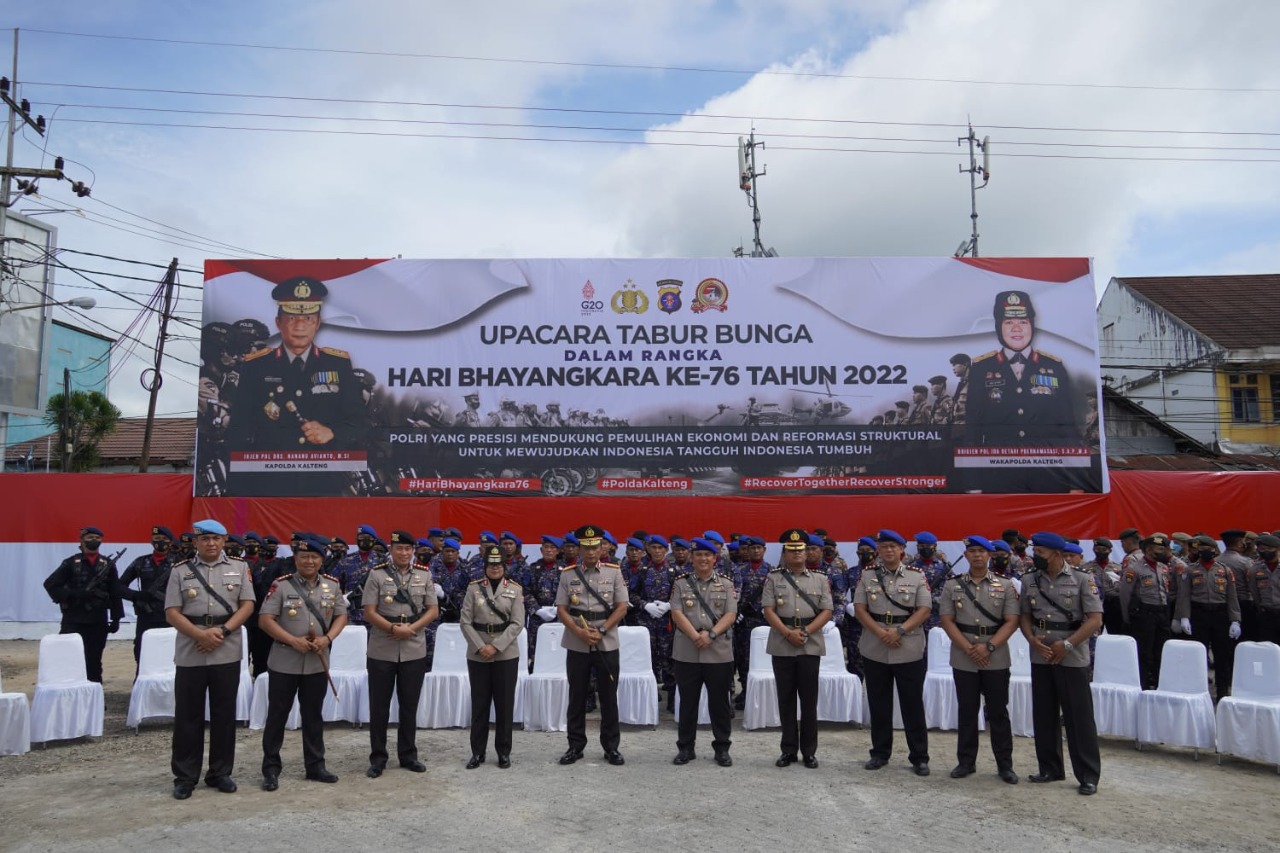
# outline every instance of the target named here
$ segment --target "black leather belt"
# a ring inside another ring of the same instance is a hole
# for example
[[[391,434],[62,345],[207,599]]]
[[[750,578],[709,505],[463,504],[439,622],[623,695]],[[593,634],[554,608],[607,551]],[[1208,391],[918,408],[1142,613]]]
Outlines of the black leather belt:
[[[796,616],[790,619],[788,624],[788,620],[783,620],[784,624],[791,628],[803,628],[809,624],[812,620],[812,618],[804,618]]]
[[[223,625],[231,618],[227,615],[218,616],[206,615],[203,617],[188,617],[188,619],[198,626],[208,628]]]
[[[495,635],[500,634],[504,631],[509,623],[503,624],[504,623],[489,624],[472,622],[471,626],[477,630],[488,635]]]
[[[1227,605],[1223,604],[1200,604],[1195,602],[1191,602],[1191,610],[1199,610],[1205,612],[1217,612],[1225,610]]]
[[[962,624],[957,622],[955,624],[958,629],[964,633],[972,634],[979,637],[987,637],[992,636],[998,631],[1000,626],[981,626],[969,624]]]
[[[575,609],[569,609],[571,616],[576,617],[581,616],[585,618],[589,621],[605,621],[611,613],[607,611],[594,611]]]
[[[1081,621],[1066,622],[1053,620],[1041,619],[1032,619],[1033,626],[1041,630],[1051,630],[1058,631],[1069,630],[1073,631],[1077,629],[1082,625]]]
[[[1138,601],[1132,602],[1130,606],[1131,612],[1148,612],[1158,614],[1168,613],[1168,604],[1149,604]]]
[[[385,617],[391,622],[401,624],[412,624],[413,620],[412,616],[408,615],[400,615],[396,617]]]
[[[868,613],[873,620],[888,625],[900,624],[904,622],[909,618],[911,614],[901,615],[897,615],[889,613],[880,614],[874,613]]]

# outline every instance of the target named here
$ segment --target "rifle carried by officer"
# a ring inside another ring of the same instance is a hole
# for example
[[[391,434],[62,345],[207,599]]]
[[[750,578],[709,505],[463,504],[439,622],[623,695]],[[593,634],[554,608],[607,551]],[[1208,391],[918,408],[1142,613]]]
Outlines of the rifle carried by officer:
[[[80,593],[79,600],[86,611],[92,611],[110,606],[111,594],[110,588],[104,588],[100,585],[106,581],[111,571],[115,568],[116,560],[126,552],[127,548],[122,548],[113,555],[105,559],[102,565]]]
[[[167,584],[171,569],[167,569],[156,574],[151,583],[144,587],[140,584],[139,590],[132,598],[132,602],[136,616],[163,614],[164,588]]]

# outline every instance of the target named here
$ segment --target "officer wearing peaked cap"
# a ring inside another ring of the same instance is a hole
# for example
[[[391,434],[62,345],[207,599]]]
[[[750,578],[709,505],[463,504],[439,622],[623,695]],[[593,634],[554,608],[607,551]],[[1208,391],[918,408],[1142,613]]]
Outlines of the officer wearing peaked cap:
[[[1234,572],[1219,559],[1216,540],[1204,533],[1195,537],[1191,544],[1195,550],[1186,568],[1179,576],[1174,616],[1183,632],[1212,651],[1214,663],[1214,682],[1216,694],[1219,699],[1229,695],[1234,668],[1234,643],[1241,635],[1241,616]]]
[[[522,586],[507,575],[504,555],[495,547],[486,548],[484,559],[485,575],[468,586],[461,608],[461,629],[467,643],[467,661],[472,707],[470,736],[471,756],[465,768],[474,770],[485,761],[491,710],[497,722],[494,743],[500,769],[509,768],[512,745],[512,728],[519,659],[518,637],[523,630],[525,621],[524,592]]]
[[[1172,556],[1169,537],[1162,533],[1154,533],[1141,540],[1143,559],[1134,561],[1123,571],[1118,587],[1120,609],[1127,633],[1134,637],[1137,644],[1141,686],[1145,689],[1154,689],[1157,684],[1163,645],[1170,637],[1171,605],[1176,597],[1176,575],[1169,565]]]
[[[275,286],[271,297],[279,304],[275,323],[282,339],[279,347],[259,349],[245,358],[238,387],[234,396],[227,445],[231,451],[330,451],[353,448],[361,437],[358,430],[365,408],[359,384],[354,377],[350,356],[344,351],[314,344],[321,325],[321,308],[328,288],[318,279],[300,275]],[[271,494],[279,488],[279,474],[238,472],[232,462],[231,487],[236,494]],[[307,472],[297,477],[299,490],[311,494],[335,493],[342,483],[341,475]]]

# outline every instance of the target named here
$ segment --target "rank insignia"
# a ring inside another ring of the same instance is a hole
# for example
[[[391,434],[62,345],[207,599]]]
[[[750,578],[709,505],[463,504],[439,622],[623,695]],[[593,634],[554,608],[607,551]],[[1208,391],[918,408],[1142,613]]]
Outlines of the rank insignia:
[[[274,401],[269,401],[263,408],[264,412],[269,419],[274,421],[280,419],[281,409]]]

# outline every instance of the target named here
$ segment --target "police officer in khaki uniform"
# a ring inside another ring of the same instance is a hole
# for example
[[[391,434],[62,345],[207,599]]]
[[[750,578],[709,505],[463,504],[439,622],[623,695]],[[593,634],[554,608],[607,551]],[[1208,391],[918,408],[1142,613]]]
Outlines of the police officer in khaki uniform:
[[[1261,641],[1280,644],[1280,538],[1272,534],[1262,534],[1255,542],[1257,557],[1248,574],[1248,583],[1257,609],[1259,637]]]
[[[1234,641],[1241,636],[1241,615],[1234,571],[1219,561],[1216,541],[1208,535],[1198,535],[1192,542],[1193,552],[1184,571],[1180,574],[1174,615],[1184,634],[1211,649],[1213,654],[1215,691],[1219,699],[1230,694],[1234,660]]]
[[[206,696],[209,710],[209,761],[205,784],[227,794],[238,790],[231,776],[235,754],[236,698],[241,674],[242,636],[240,629],[252,614],[256,600],[247,564],[222,553],[228,531],[221,523],[210,519],[194,524],[196,556],[172,568],[165,597],[166,619],[178,632],[175,647],[175,706],[171,764],[174,777],[174,799],[189,799],[199,776],[203,758]]]
[[[524,589],[507,575],[503,554],[497,547],[489,547],[484,554],[484,577],[469,583],[460,610],[461,630],[467,642],[467,659],[472,707],[470,736],[471,756],[465,767],[474,770],[485,761],[491,705],[496,719],[495,747],[499,768],[505,769],[511,766],[512,731],[519,658],[518,638],[525,625]]]
[[[1011,581],[987,571],[994,545],[982,536],[969,536],[963,541],[970,572],[947,580],[939,600],[940,625],[952,640],[951,661],[958,704],[957,765],[950,774],[952,778],[962,778],[974,774],[978,750],[978,716],[980,700],[985,701],[985,714],[999,777],[1008,784],[1016,784],[1019,780],[1012,767],[1012,734],[1008,705],[1011,658],[1008,640],[1018,629],[1019,599]]]
[[[706,688],[716,764],[723,767],[731,767],[730,746],[732,680],[734,676],[732,630],[737,614],[737,597],[731,576],[715,572],[719,551],[718,544],[698,537],[690,542],[693,572],[678,575],[673,584],[669,602],[675,630],[672,648],[674,677],[680,696],[676,765],[683,765],[697,757],[694,750],[701,691]]]
[[[1237,596],[1241,613],[1241,635],[1239,639],[1245,641],[1257,641],[1259,637],[1255,603],[1247,577],[1255,558],[1245,555],[1257,537],[1255,533],[1253,540],[1248,539],[1248,532],[1240,529],[1229,529],[1221,532],[1220,537],[1225,547],[1218,559],[1220,563],[1230,569],[1235,575]]]
[[[585,727],[587,700],[593,674],[598,691],[600,715],[600,739],[607,762],[615,767],[626,763],[618,748],[620,741],[617,698],[617,678],[619,670],[618,636],[615,629],[625,616],[628,608],[628,587],[618,564],[602,562],[603,543],[606,531],[594,524],[577,528],[574,535],[579,545],[579,560],[562,570],[555,598],[558,618],[566,628],[562,642],[566,652],[566,665],[569,688],[567,715],[568,750],[559,758],[560,765],[569,765],[581,759],[587,742]]]
[[[781,754],[775,763],[777,767],[786,767],[795,762],[799,752],[807,769],[817,768],[817,708],[820,663],[826,647],[822,628],[832,617],[833,605],[830,583],[826,575],[806,569],[806,552],[811,537],[804,529],[792,528],[781,534],[782,566],[766,575],[761,595],[763,616],[771,628],[766,647],[771,659],[776,682],[781,730]],[[799,703],[800,718],[798,731],[796,716],[797,699]]]
[[[269,683],[267,719],[263,733],[263,791],[276,791],[282,765],[280,755],[286,722],[296,697],[299,704],[306,779],[332,784],[339,778],[325,768],[322,711],[327,684],[328,655],[333,641],[347,625],[347,603],[336,578],[319,573],[325,557],[325,547],[316,539],[294,540],[293,555],[296,572],[279,577],[268,591],[259,614],[259,626],[273,641],[268,659]]]
[[[381,776],[387,763],[386,736],[393,690],[397,695],[399,706],[397,749],[400,766],[413,772],[425,772],[425,765],[419,760],[416,744],[416,717],[426,666],[425,628],[438,617],[439,608],[429,568],[413,562],[416,538],[405,530],[395,530],[392,534],[388,561],[370,568],[362,593],[365,623],[369,626],[367,658],[370,707],[370,764],[366,775],[373,779]]]
[[[1118,591],[1121,611],[1125,621],[1125,633],[1133,636],[1137,644],[1141,686],[1145,689],[1154,689],[1157,685],[1163,645],[1170,638],[1171,602],[1176,596],[1176,579],[1169,565],[1171,554],[1169,537],[1162,533],[1153,533],[1140,541],[1143,559],[1130,562],[1122,575]]]
[[[1032,535],[1034,569],[1023,577],[1021,628],[1031,647],[1031,675],[1034,737],[1039,770],[1028,779],[1035,784],[1065,779],[1062,752],[1062,724],[1064,720],[1069,752],[1080,795],[1096,794],[1101,767],[1089,675],[1088,639],[1102,629],[1102,604],[1093,575],[1065,565],[1065,539],[1056,533],[1042,532]]]
[[[887,765],[893,746],[893,699],[896,685],[908,748],[908,758],[917,776],[928,776],[930,772],[923,689],[927,666],[925,659],[925,636],[921,629],[932,614],[932,595],[923,574],[919,570],[902,564],[906,539],[894,530],[879,530],[876,539],[880,565],[862,573],[854,595],[855,612],[864,629],[860,641],[871,719],[871,746],[869,759],[864,766],[867,770],[877,770]]]
[[[1096,583],[1102,595],[1104,608],[1103,617],[1105,629],[1111,634],[1125,634],[1127,621],[1123,614],[1119,594],[1122,566],[1111,559],[1114,544],[1107,537],[1098,537],[1093,540],[1094,559],[1085,563],[1081,568],[1094,574]]]

